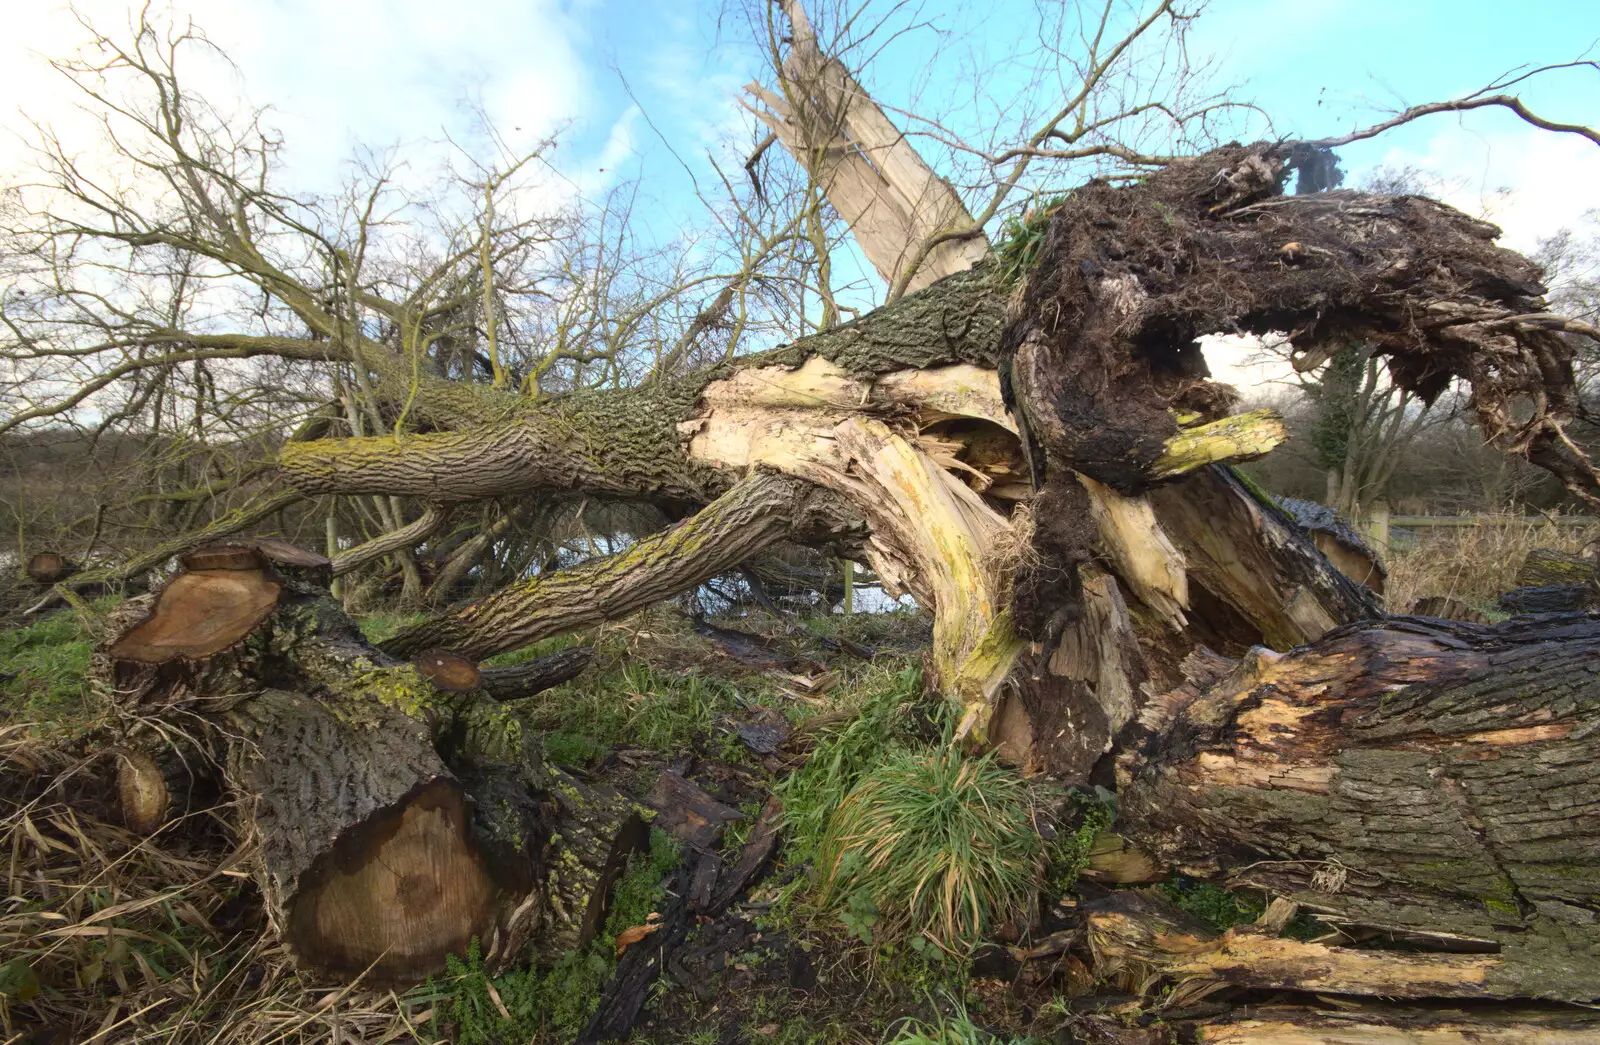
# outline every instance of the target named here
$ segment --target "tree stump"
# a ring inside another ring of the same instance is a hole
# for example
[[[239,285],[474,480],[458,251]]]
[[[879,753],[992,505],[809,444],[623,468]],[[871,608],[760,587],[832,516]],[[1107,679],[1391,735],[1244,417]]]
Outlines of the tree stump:
[[[248,832],[261,839],[256,874],[272,925],[301,969],[399,983],[430,974],[477,936],[492,963],[532,952],[551,959],[587,941],[602,923],[608,887],[647,835],[642,808],[609,789],[588,785],[543,762],[539,741],[514,712],[483,693],[476,664],[443,650],[406,663],[371,647],[326,591],[327,559],[252,542],[201,548],[183,558],[185,570],[114,625],[96,660],[119,705],[134,718],[156,716],[202,723],[217,751],[226,786],[242,800]],[[128,751],[120,771],[125,818],[134,829],[153,830],[168,816],[178,790],[146,746]]]

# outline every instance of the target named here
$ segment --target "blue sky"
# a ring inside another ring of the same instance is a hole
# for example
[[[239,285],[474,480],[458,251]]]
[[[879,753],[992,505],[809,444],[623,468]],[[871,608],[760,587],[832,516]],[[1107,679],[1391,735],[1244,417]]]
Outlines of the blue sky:
[[[447,132],[460,139],[472,135],[467,103],[480,102],[514,145],[565,128],[555,160],[572,190],[596,195],[620,178],[641,176],[658,233],[666,234],[694,208],[683,165],[705,175],[704,154],[723,131],[742,122],[733,97],[754,70],[754,54],[739,39],[739,19],[717,5],[636,0],[402,0],[175,0],[233,57],[252,102],[272,105],[289,142],[296,180],[309,188],[334,185],[353,140],[411,145],[422,155]],[[1216,0],[1196,24],[1190,53],[1215,60],[1217,76],[1269,111],[1279,134],[1317,135],[1338,132],[1405,104],[1458,95],[1515,66],[1571,60],[1600,41],[1600,1],[1530,0],[1516,4],[1430,0]],[[1437,116],[1345,152],[1353,173],[1385,163],[1414,163],[1442,178],[1449,202],[1503,222],[1509,244],[1525,248],[1600,205],[1600,147],[1531,130],[1510,116],[1481,111],[1464,117]],[[886,103],[949,110],[952,120],[972,119],[970,66],[991,68],[983,86],[996,99],[1015,88],[1014,70],[992,70],[994,56],[1012,58],[1029,44],[1035,0],[1009,0],[983,5],[927,1],[900,9],[891,23],[930,25],[906,32],[867,69],[865,81]],[[34,57],[62,53],[81,35],[53,0],[10,0],[8,40],[0,41],[0,121],[15,127],[19,108],[56,123],[72,124],[69,96]],[[1536,109],[1556,119],[1600,124],[1600,72],[1566,72],[1518,88]],[[81,0],[79,8],[102,25],[125,22],[129,0]],[[19,158],[12,147],[0,144],[0,167]]]

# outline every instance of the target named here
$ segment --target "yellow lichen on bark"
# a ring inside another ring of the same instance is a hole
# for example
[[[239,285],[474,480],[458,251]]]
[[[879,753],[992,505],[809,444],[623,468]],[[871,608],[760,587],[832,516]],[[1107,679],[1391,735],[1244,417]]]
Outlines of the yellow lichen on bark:
[[[1287,439],[1287,430],[1280,415],[1268,408],[1228,417],[1218,421],[1183,429],[1166,441],[1164,454],[1151,466],[1149,478],[1156,480],[1170,478],[1189,473],[1210,464],[1253,459],[1269,452]]]

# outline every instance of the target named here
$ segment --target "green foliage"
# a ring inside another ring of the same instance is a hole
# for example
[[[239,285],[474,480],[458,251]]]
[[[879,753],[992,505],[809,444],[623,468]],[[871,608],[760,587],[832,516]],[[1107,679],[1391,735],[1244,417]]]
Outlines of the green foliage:
[[[730,682],[689,672],[668,673],[637,662],[622,664],[609,670],[591,671],[572,682],[537,696],[525,713],[534,729],[585,737],[600,750],[620,742],[665,751],[675,751],[692,746],[697,739],[714,735],[717,717],[739,709],[740,691]]]
[[[0,687],[0,713],[30,720],[60,722],[83,712],[86,676],[89,672],[93,641],[76,611],[64,608],[22,628],[0,631]],[[97,612],[109,610],[117,600],[112,596],[93,604]]]
[[[530,966],[491,976],[484,967],[479,942],[474,937],[465,956],[447,958],[447,979],[440,985],[431,980],[412,1000],[433,1000],[436,1033],[443,1022],[456,1023],[455,1041],[460,1045],[498,1045],[502,1042],[531,1041],[550,1031],[561,1041],[574,1040],[588,1022],[598,1003],[600,991],[614,973],[616,937],[625,929],[643,923],[664,896],[664,877],[679,863],[679,845],[662,831],[652,830],[649,853],[636,854],[614,888],[610,913],[602,930],[585,949],[568,953],[547,971]]]
[[[1050,883],[1057,892],[1064,893],[1072,889],[1089,861],[1089,854],[1096,838],[1111,827],[1115,819],[1115,796],[1107,791],[1092,797],[1074,791],[1071,798],[1079,817],[1078,826],[1069,831],[1062,831],[1048,848]]]
[[[1267,899],[1258,893],[1248,891],[1230,892],[1212,884],[1179,876],[1157,885],[1156,889],[1181,909],[1194,916],[1214,932],[1221,933],[1233,927],[1253,923],[1266,911]],[[1296,915],[1284,928],[1283,935],[1298,940],[1312,939],[1325,934],[1328,928],[1315,918],[1302,912]]]
[[[977,1026],[963,1006],[958,1003],[953,1006],[954,1011],[949,1015],[937,1011],[932,1022],[907,1020],[900,1024],[895,1034],[885,1040],[885,1045],[1031,1045],[1033,1039],[1012,1037],[1002,1038]]]
[[[1179,877],[1156,885],[1157,890],[1178,907],[1194,916],[1214,932],[1221,933],[1232,927],[1254,922],[1266,909],[1266,901],[1257,894],[1227,891],[1213,884]]]
[[[844,725],[818,731],[811,759],[775,789],[784,805],[783,826],[787,859],[794,865],[814,860],[829,819],[861,777],[892,749],[909,741],[912,718],[908,706],[918,700],[922,687],[921,670],[916,667],[905,667],[892,674],[866,680],[857,689],[861,702],[858,714]]]
[[[1034,267],[1038,260],[1053,212],[1072,197],[1072,192],[1039,199],[1025,209],[1015,212],[1003,221],[995,248],[1001,279],[1013,283]]]
[[[1361,395],[1370,355],[1362,346],[1352,344],[1334,353],[1316,380],[1307,382],[1304,387],[1307,398],[1316,406],[1317,418],[1310,437],[1317,465],[1324,470],[1344,468],[1350,438],[1364,419],[1361,415]]]
[[[598,759],[606,750],[606,746],[587,734],[569,730],[557,730],[544,735],[544,751],[549,760],[559,765],[583,767]]]
[[[1036,870],[1042,841],[1034,825],[1034,795],[1024,778],[999,764],[992,755],[971,758],[951,745],[925,750],[894,749],[856,785],[831,816],[818,848],[821,902],[861,905],[860,896],[871,901],[878,919],[875,930],[890,938],[929,934],[953,951],[973,944],[995,919],[1023,907],[1037,886]]]

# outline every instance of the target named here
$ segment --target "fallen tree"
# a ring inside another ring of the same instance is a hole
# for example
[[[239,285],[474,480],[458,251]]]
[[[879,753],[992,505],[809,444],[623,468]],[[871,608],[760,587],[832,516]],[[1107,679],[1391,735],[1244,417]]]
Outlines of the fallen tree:
[[[1588,1002],[1598,995],[1600,870],[1591,858],[1600,842],[1600,795],[1590,771],[1600,698],[1593,662],[1600,645],[1600,619],[1588,613],[1521,619],[1491,626],[1406,617],[1343,627],[1311,646],[1284,655],[1258,649],[1236,663],[1196,657],[1189,665],[1192,680],[1147,705],[1117,764],[1122,831],[1169,868],[1285,897],[1339,932],[1339,947],[1278,939],[1184,947],[1146,924],[1142,943],[1119,943],[1129,953],[1159,945],[1176,974],[1246,984],[1393,997],[1531,998]],[[1376,954],[1353,946],[1377,938],[1405,951]]]
[[[1188,868],[1229,853],[1285,852],[1350,868],[1342,900],[1424,911],[1390,861],[1436,858],[1435,885],[1457,900],[1481,887],[1526,918],[1544,917],[1500,866],[1451,854],[1477,844],[1459,810],[1430,846],[1413,829],[1380,840],[1366,864],[1338,844],[1361,836],[1307,804],[1338,775],[1329,765],[1373,731],[1343,705],[1411,683],[1446,686],[1494,659],[1471,645],[1585,653],[1583,626],[1463,639],[1441,629],[1360,628],[1380,615],[1371,595],[1342,576],[1284,516],[1230,475],[1224,463],[1268,449],[1282,434],[1271,416],[1227,417],[1228,394],[1208,382],[1192,338],[1210,329],[1295,327],[1311,352],[1322,338],[1376,337],[1419,383],[1468,379],[1489,432],[1592,490],[1592,476],[1560,439],[1572,349],[1535,317],[1531,266],[1491,244],[1486,227],[1429,201],[1357,196],[1282,198],[1276,152],[1263,147],[1223,150],[1124,188],[1089,185],[1051,217],[1045,248],[1008,318],[1005,286],[986,268],[950,278],[850,326],[675,381],[536,404],[478,394],[473,408],[498,417],[427,434],[289,444],[280,463],[285,480],[307,493],[425,493],[441,501],[555,489],[654,499],[687,517],[621,553],[525,581],[416,626],[373,650],[318,588],[331,566],[265,546],[196,551],[141,623],[107,647],[120,701],[136,707],[185,705],[247,740],[226,758],[234,788],[251,797],[264,847],[262,882],[279,929],[307,966],[351,972],[371,961],[394,977],[427,970],[474,933],[493,940],[496,955],[536,938],[543,950],[570,946],[625,833],[627,802],[595,795],[539,760],[537,741],[484,699],[475,668],[451,686],[428,681],[411,658],[479,658],[627,614],[733,568],[779,540],[835,545],[869,561],[890,590],[910,591],[935,614],[934,684],[964,708],[964,738],[1069,780],[1086,780],[1117,751],[1138,839],[1160,858]],[[1258,650],[1213,690],[1238,696],[1252,679],[1282,693],[1295,666],[1316,683],[1306,708],[1262,724],[1294,738],[1265,771],[1258,756],[1233,755],[1233,775],[1197,746],[1202,725],[1244,743],[1203,697],[1174,711],[1200,647],[1239,657],[1255,646],[1285,649],[1323,640],[1282,663]],[[1464,740],[1464,762],[1584,735],[1581,708],[1568,720],[1506,701]],[[1535,967],[1500,996],[1579,996],[1585,983]],[[1425,908],[1459,937],[1494,944],[1495,908],[1474,919]],[[1201,829],[1271,798],[1291,805],[1230,835]],[[1503,397],[1519,391],[1542,395],[1546,410],[1510,429]],[[422,387],[416,401],[440,423],[460,406],[453,389]],[[1537,901],[1589,911],[1585,876]],[[1410,784],[1370,794],[1352,815],[1383,816]],[[1289,264],[1278,242],[1291,235],[1314,261]],[[1274,878],[1269,887],[1303,901],[1309,887]],[[1431,781],[1429,755],[1394,755]],[[586,868],[576,883],[540,877],[573,865]],[[415,871],[395,872],[397,853],[419,853]],[[1268,787],[1260,798],[1232,797],[1253,783]]]
[[[166,331],[194,351],[338,363],[356,376],[386,434],[338,438],[320,421],[282,445],[271,505],[330,495],[421,499],[423,515],[329,561],[260,542],[196,548],[160,594],[131,606],[104,646],[100,671],[125,714],[194,722],[263,843],[256,873],[276,930],[305,969],[414,979],[477,935],[491,960],[568,950],[594,931],[611,877],[643,831],[635,803],[546,764],[539,739],[500,698],[582,666],[578,661],[511,678],[477,662],[550,636],[616,620],[740,567],[782,542],[868,562],[888,592],[912,594],[934,617],[930,684],[960,709],[956,741],[1072,783],[1118,783],[1139,862],[1235,880],[1288,898],[1354,934],[1373,932],[1441,953],[1387,967],[1354,948],[1194,938],[1173,953],[1156,911],[1093,928],[1102,954],[1178,978],[1389,997],[1594,999],[1594,878],[1575,854],[1593,845],[1591,799],[1573,775],[1591,738],[1595,705],[1583,664],[1596,638],[1589,618],[1493,628],[1386,622],[1374,593],[1344,577],[1270,499],[1255,494],[1228,466],[1270,451],[1285,434],[1270,412],[1234,414],[1235,393],[1211,381],[1197,339],[1217,332],[1288,332],[1305,367],[1352,339],[1370,343],[1402,387],[1426,399],[1461,381],[1487,440],[1548,469],[1581,498],[1600,501],[1600,478],[1564,433],[1576,410],[1572,339],[1596,332],[1545,312],[1536,266],[1494,244],[1495,228],[1430,200],[1342,191],[1285,196],[1284,182],[1309,146],[1257,143],[1172,162],[1134,183],[1091,182],[1026,222],[1020,240],[970,268],[982,231],[940,191],[938,222],[900,208],[923,242],[908,254],[875,224],[873,246],[897,292],[923,283],[909,259],[934,257],[941,278],[864,316],[779,348],[623,387],[552,395],[424,373],[421,348],[377,340],[273,267],[225,217],[215,243],[158,229],[84,231],[109,241],[187,249],[250,276],[310,331],[305,337]],[[648,503],[678,522],[611,555],[525,576],[372,646],[323,588],[330,577],[426,537],[462,502],[557,495]],[[833,111],[868,102],[818,54],[785,71],[811,100],[776,112],[775,135],[806,148],[883,134],[882,113]],[[179,777],[162,751],[123,757],[130,823],[158,823]],[[439,318],[425,302],[364,300],[403,332]],[[895,178],[943,184],[899,149]],[[265,517],[260,506],[206,531],[208,541]],[[893,207],[844,192],[835,205],[892,216]],[[854,161],[823,173],[857,186],[871,168]]]

